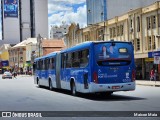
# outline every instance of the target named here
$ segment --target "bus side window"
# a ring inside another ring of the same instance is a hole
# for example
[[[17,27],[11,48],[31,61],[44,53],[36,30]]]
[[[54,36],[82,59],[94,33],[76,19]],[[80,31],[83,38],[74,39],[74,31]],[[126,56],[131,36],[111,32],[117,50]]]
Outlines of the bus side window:
[[[42,70],[43,68],[43,60],[39,61],[39,69]]]
[[[44,62],[45,70],[47,70],[49,66],[48,65],[48,58],[47,58],[44,60],[45,64]]]
[[[36,61],[36,70],[39,70],[38,61]]]
[[[71,68],[72,64],[72,53],[68,53],[67,55],[66,53],[67,57],[66,64],[66,68]]]
[[[35,73],[36,67],[37,62],[34,62],[33,65],[33,70]]]
[[[41,62],[42,63],[41,70],[45,70],[45,63],[43,59]]]
[[[54,57],[53,59],[52,57],[51,62],[52,62],[51,65],[52,69],[55,69]]]
[[[79,56],[80,52],[75,52],[73,53],[72,54],[72,59],[73,57],[72,63],[72,67],[79,68],[80,66],[80,61]]]
[[[38,65],[39,67],[38,66],[39,70],[42,70],[42,60],[41,60],[39,62],[38,60]]]
[[[83,50],[81,54],[81,56],[80,67],[86,67],[88,65],[89,57],[89,50],[87,49],[85,50]]]
[[[61,68],[64,68],[64,65],[65,61],[63,60],[65,60],[64,56],[65,58],[64,54],[65,53],[61,54]]]

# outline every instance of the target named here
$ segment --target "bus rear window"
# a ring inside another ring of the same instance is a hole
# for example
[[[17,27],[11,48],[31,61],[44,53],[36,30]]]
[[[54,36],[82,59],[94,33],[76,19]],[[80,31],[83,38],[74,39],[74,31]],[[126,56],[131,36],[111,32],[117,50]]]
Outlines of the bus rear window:
[[[114,45],[111,43],[103,43],[99,44],[96,44],[94,50],[95,50],[96,60],[97,64],[100,66],[110,66],[117,65],[115,66],[120,65],[126,65],[130,64],[131,60],[132,55],[133,57],[132,49],[131,45],[127,43],[115,43]]]

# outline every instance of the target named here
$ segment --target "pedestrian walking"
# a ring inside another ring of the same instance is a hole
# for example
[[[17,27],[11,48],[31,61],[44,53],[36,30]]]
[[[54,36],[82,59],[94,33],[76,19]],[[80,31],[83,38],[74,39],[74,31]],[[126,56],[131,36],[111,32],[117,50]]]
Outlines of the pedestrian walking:
[[[15,79],[16,77],[16,72],[14,70],[13,75]]]
[[[155,71],[153,67],[150,72],[150,81],[155,79]]]

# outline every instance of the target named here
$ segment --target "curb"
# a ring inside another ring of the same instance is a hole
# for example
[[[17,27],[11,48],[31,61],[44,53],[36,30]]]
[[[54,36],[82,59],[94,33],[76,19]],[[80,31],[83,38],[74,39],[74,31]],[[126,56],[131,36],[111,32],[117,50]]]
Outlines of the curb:
[[[19,77],[33,77],[30,75],[19,75]]]
[[[139,84],[135,84],[138,85],[149,86],[156,87],[160,87],[160,85],[156,85],[146,84],[137,83]]]

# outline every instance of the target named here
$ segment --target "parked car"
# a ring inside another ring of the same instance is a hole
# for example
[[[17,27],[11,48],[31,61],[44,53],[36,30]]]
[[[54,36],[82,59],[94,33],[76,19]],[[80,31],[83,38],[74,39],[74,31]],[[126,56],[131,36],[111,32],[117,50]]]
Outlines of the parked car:
[[[7,78],[12,79],[12,74],[9,72],[8,71],[4,72],[4,74],[2,75],[2,79],[3,79]]]

